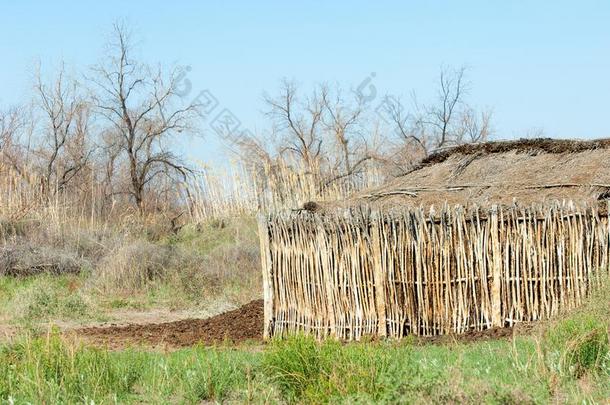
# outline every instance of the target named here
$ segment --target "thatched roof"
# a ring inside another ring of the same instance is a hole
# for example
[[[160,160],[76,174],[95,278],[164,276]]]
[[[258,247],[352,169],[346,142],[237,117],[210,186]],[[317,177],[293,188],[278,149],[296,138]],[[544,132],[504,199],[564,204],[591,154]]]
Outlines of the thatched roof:
[[[568,200],[578,203],[596,204],[610,198],[610,139],[589,141],[539,139],[495,142],[459,146],[432,154],[412,171],[387,183],[381,187],[363,192],[340,204],[350,206],[365,204],[380,208],[407,206],[455,204],[484,206],[519,204],[526,205]]]

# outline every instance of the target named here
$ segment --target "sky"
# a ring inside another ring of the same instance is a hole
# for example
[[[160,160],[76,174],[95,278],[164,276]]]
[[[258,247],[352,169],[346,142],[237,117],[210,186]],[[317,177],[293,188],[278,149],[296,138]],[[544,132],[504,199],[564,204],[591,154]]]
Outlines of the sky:
[[[610,1],[452,1],[375,1],[310,1],[306,2],[272,1],[104,1],[96,2],[74,1],[2,1],[0,10],[0,108],[26,101],[31,97],[34,67],[39,63],[43,72],[52,72],[63,61],[69,71],[83,72],[100,60],[114,22],[123,21],[132,29],[138,48],[138,56],[149,63],[185,67],[185,98],[194,98],[205,90],[217,100],[217,106],[203,125],[205,137],[189,140],[187,151],[190,157],[207,161],[224,159],[223,146],[209,127],[215,115],[228,111],[239,121],[241,129],[260,133],[267,125],[264,115],[263,93],[276,91],[282,78],[294,79],[305,93],[318,82],[337,83],[347,88],[355,88],[368,78],[379,95],[390,94],[407,97],[414,91],[423,102],[432,96],[441,66],[468,66],[469,102],[476,107],[493,109],[496,138],[518,138],[540,129],[549,137],[594,138],[610,136],[608,115],[610,87]]]

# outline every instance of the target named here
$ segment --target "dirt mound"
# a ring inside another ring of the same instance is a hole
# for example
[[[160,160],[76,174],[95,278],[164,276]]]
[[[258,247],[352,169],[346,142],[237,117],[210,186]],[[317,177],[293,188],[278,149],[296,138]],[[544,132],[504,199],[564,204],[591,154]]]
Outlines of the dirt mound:
[[[207,319],[189,319],[166,323],[101,327],[92,327],[80,329],[75,332],[90,343],[111,348],[118,348],[133,345],[139,345],[173,347],[182,347],[191,346],[199,343],[209,345],[225,342],[238,343],[253,340],[262,341],[263,331],[263,300],[255,300],[235,310],[229,311]]]
[[[498,141],[475,144],[465,144],[445,149],[431,154],[421,162],[422,166],[441,163],[448,159],[451,156],[456,154],[469,155],[477,154],[482,155],[512,152],[529,154],[544,153],[554,154],[565,153],[575,153],[593,150],[610,148],[610,139],[603,139],[587,141],[581,140],[556,139],[546,138],[536,138],[534,139],[523,139],[512,141]]]

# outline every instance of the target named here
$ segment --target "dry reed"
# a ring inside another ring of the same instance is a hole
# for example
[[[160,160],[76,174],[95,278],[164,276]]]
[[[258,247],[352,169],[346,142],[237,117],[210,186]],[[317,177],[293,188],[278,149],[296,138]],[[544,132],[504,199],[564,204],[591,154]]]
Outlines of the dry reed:
[[[324,180],[328,175],[314,174],[307,170],[297,168],[282,160],[255,166],[242,162],[234,162],[223,171],[204,168],[194,173],[187,181],[164,184],[157,189],[172,190],[167,193],[148,193],[146,204],[148,208],[145,218],[163,215],[171,216],[181,212],[181,220],[185,222],[202,222],[209,219],[267,212],[290,208],[298,208],[308,201],[341,200],[357,191],[379,185],[384,179],[374,168],[327,184]],[[34,219],[43,221],[48,224],[60,225],[77,222],[78,226],[98,226],[111,222],[122,224],[142,219],[135,219],[139,214],[130,201],[127,193],[109,193],[106,185],[92,174],[79,179],[78,184],[63,190],[45,188],[41,177],[34,168],[24,167],[18,172],[0,162],[0,218],[6,221],[19,221],[23,219]]]

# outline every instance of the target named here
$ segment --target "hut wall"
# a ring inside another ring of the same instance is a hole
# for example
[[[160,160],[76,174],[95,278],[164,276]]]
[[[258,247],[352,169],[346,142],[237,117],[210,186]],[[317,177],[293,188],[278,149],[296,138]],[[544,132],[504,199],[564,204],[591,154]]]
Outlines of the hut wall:
[[[610,226],[607,210],[602,213],[596,208],[575,207],[571,204],[557,204],[552,206],[495,208],[488,210],[445,207],[439,213],[421,208],[388,212],[374,212],[364,209],[327,213],[292,212],[272,214],[261,218],[260,224],[265,306],[265,337],[278,336],[299,332],[350,340],[370,335],[398,338],[408,335],[433,335],[462,332],[512,325],[517,322],[549,318],[562,310],[578,306],[609,266]]]

